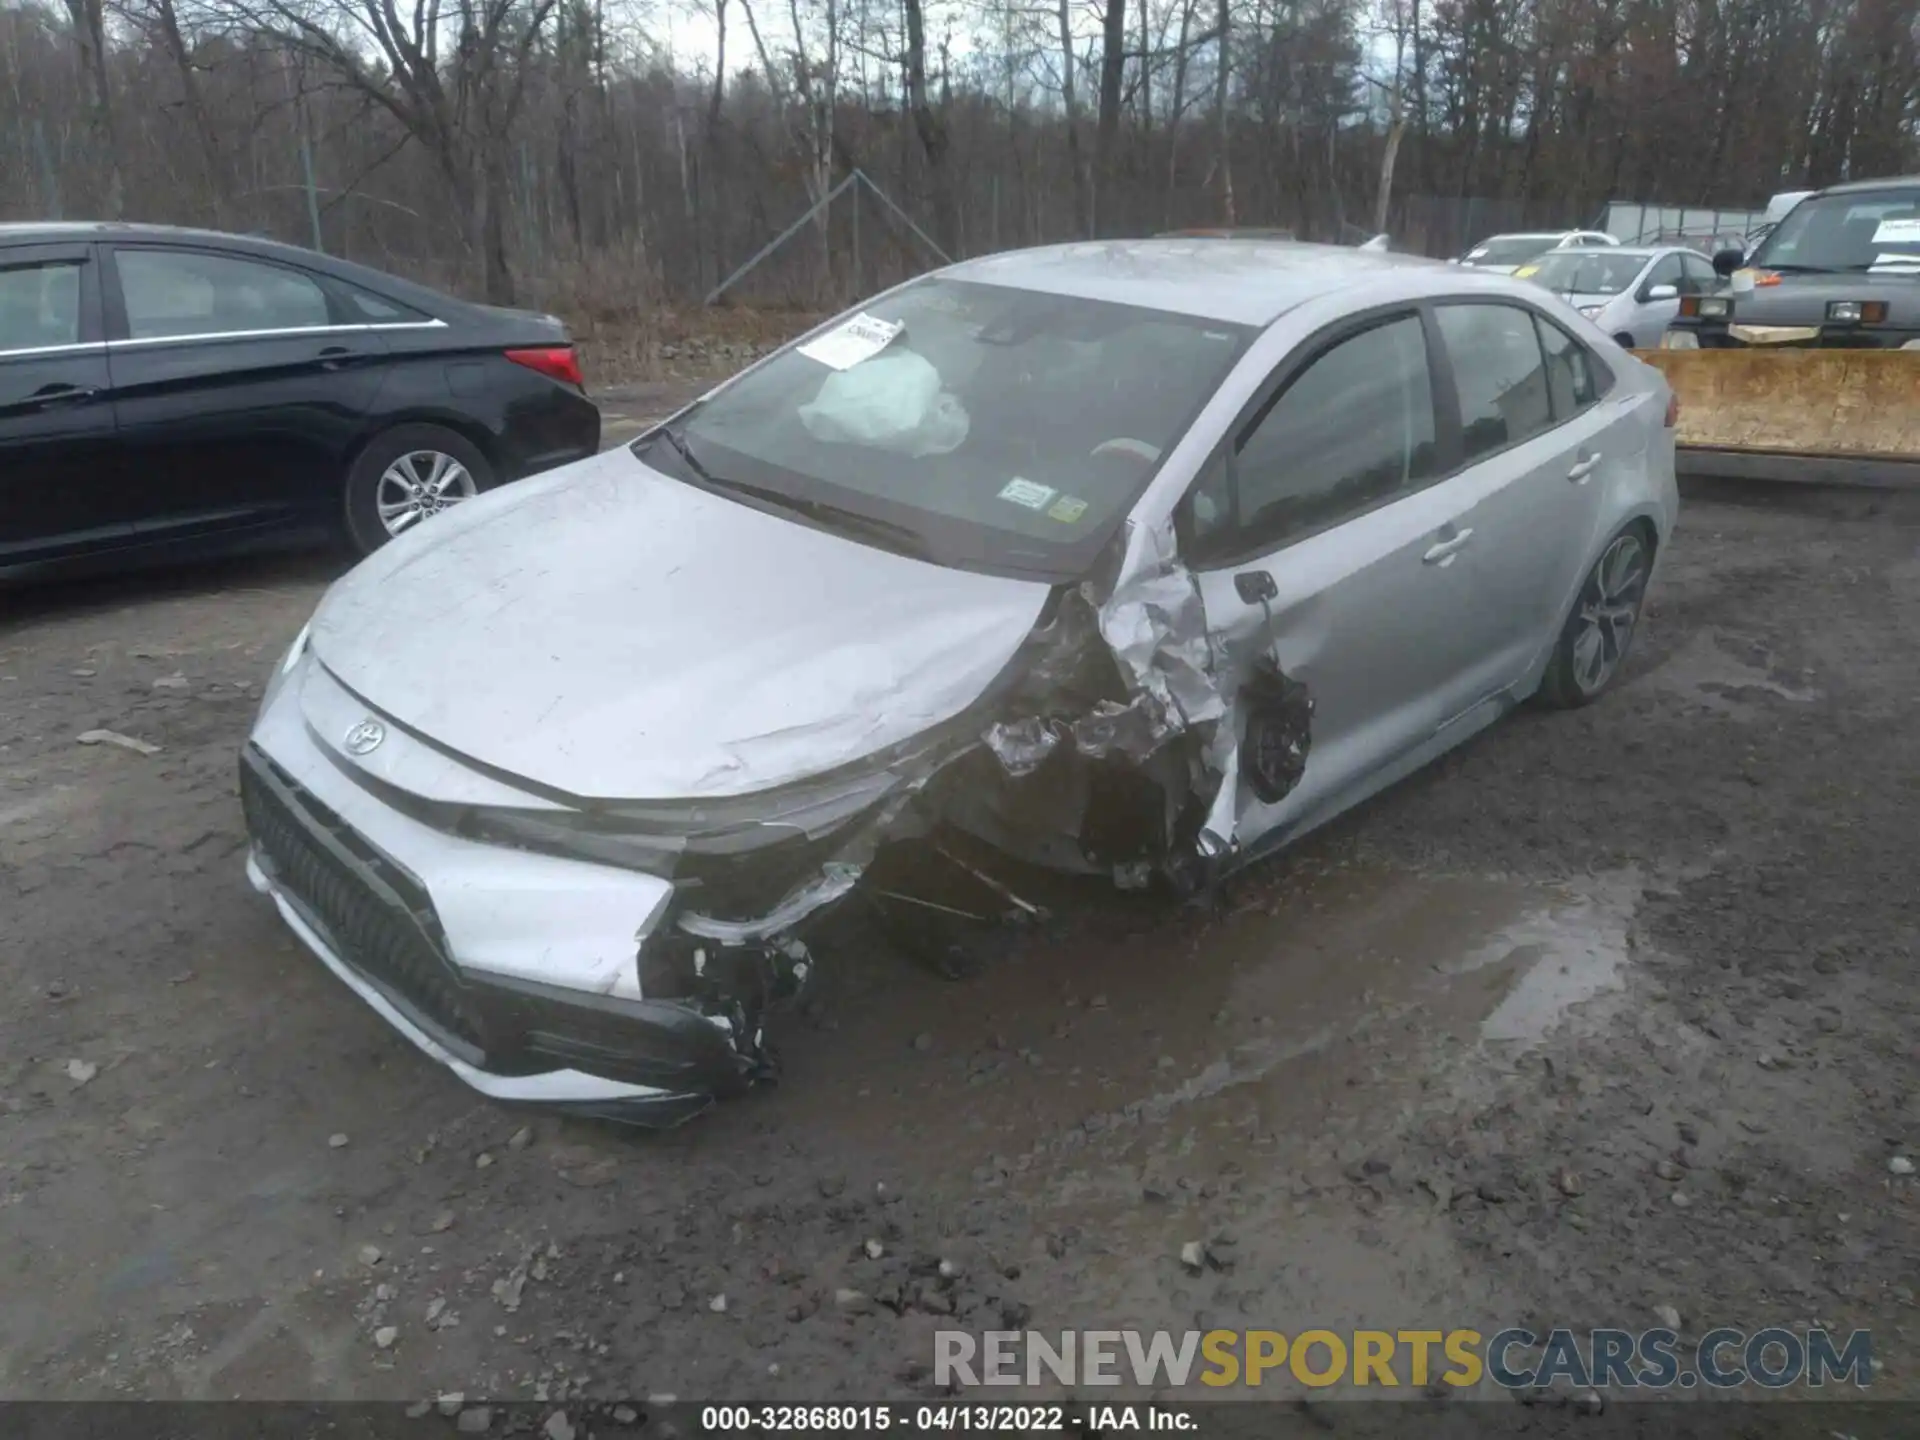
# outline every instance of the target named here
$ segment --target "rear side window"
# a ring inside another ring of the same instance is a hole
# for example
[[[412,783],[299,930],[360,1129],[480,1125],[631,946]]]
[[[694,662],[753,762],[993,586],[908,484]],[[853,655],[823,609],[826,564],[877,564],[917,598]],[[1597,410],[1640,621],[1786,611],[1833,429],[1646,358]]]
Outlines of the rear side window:
[[[352,322],[362,324],[401,324],[420,323],[430,319],[425,315],[408,307],[361,289],[343,284],[340,288],[347,302]]]
[[[1463,458],[1468,462],[1542,433],[1552,422],[1543,357],[1530,312],[1502,304],[1441,305],[1435,312],[1458,392],[1462,428]]]
[[[314,281],[296,271],[254,261],[199,252],[122,249],[114,257],[125,306],[130,339],[151,339],[323,327],[332,323],[324,293]]]
[[[1564,331],[1544,320],[1537,320],[1539,335],[1544,353],[1548,386],[1553,417],[1557,420],[1566,420],[1597,400],[1603,388],[1598,379],[1596,366],[1588,351]]]
[[[0,267],[0,353],[78,344],[81,330],[80,265],[72,261]]]
[[[1437,462],[1431,383],[1422,326],[1415,315],[1384,322],[1334,345],[1299,373],[1241,440],[1236,459],[1237,504],[1241,531],[1278,541],[1322,529],[1417,487],[1433,477]]]

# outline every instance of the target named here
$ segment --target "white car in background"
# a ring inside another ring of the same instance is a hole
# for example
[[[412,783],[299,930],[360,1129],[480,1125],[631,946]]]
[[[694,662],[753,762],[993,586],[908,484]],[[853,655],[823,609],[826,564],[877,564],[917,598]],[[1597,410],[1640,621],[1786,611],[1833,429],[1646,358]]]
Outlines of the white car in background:
[[[1551,251],[1566,249],[1618,246],[1618,239],[1603,232],[1576,230],[1561,232],[1512,233],[1492,236],[1476,245],[1457,260],[1457,264],[1492,273],[1511,274],[1521,266]]]
[[[1711,292],[1719,282],[1709,259],[1685,247],[1620,247],[1605,249],[1582,249],[1551,252],[1514,270],[1514,278],[1527,280],[1559,295],[1625,349],[1654,349],[1677,314],[1681,296]]]

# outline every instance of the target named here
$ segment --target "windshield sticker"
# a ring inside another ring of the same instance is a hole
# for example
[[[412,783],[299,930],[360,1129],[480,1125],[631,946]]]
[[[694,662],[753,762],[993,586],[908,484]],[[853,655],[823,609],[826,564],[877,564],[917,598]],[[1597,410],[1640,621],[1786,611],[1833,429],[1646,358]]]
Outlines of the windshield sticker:
[[[904,322],[888,322],[861,312],[827,333],[799,347],[800,353],[837,371],[845,371],[877,354],[888,346],[905,328]]]
[[[1910,271],[1920,267],[1920,255],[1895,252],[1877,254],[1871,265],[1872,270],[1889,270]]]
[[[1015,476],[999,493],[997,497],[1036,511],[1042,509],[1053,499],[1057,492],[1054,488]]]
[[[1920,244],[1920,217],[1901,217],[1880,220],[1874,236],[1874,243],[1907,245]]]
[[[1047,511],[1049,517],[1061,523],[1070,524],[1078,522],[1088,509],[1088,502],[1081,498],[1070,496],[1061,496]]]
[[[1529,264],[1516,269],[1514,273],[1515,278],[1525,278],[1534,275],[1540,268],[1539,264]]]

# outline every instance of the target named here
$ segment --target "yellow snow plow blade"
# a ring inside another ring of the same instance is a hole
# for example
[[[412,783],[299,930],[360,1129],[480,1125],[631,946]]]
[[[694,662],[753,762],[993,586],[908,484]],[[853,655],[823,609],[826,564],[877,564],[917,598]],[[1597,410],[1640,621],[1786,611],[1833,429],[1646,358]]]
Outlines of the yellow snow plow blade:
[[[1680,472],[1832,483],[1920,486],[1920,351],[1752,347],[1748,349],[1648,350],[1634,353],[1663,372],[1679,400],[1677,440]]]

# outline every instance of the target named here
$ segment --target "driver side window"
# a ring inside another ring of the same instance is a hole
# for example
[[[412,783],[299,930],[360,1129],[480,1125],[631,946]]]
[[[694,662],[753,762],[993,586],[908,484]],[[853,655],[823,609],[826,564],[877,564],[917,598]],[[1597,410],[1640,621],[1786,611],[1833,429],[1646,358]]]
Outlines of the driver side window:
[[[1241,433],[1229,461],[1203,473],[1188,498],[1191,532],[1204,550],[1218,554],[1279,545],[1328,528],[1420,487],[1436,473],[1435,416],[1423,326],[1416,315],[1388,318],[1338,342],[1309,362]]]
[[[1681,286],[1684,274],[1681,259],[1676,255],[1667,255],[1657,262],[1643,283],[1647,289],[1660,285],[1673,285],[1678,290]]]

